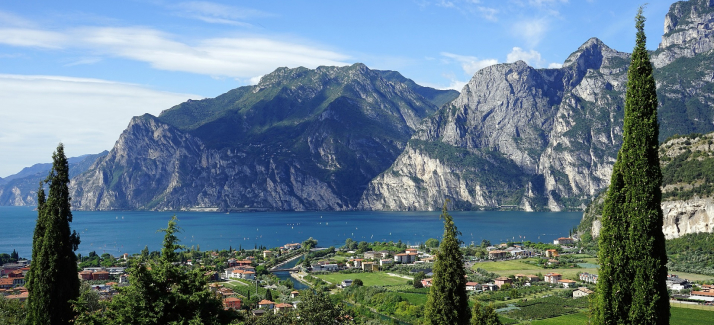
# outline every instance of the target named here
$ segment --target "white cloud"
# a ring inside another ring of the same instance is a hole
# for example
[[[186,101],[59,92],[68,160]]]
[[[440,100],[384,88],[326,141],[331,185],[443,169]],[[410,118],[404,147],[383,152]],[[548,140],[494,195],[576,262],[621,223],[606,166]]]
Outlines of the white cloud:
[[[484,18],[491,21],[497,21],[497,17],[496,16],[499,12],[499,10],[490,7],[478,6],[477,9],[481,14],[483,18]]]
[[[547,32],[549,28],[549,21],[543,18],[539,18],[537,19],[533,19],[520,21],[515,23],[511,28],[511,33],[525,41],[528,46],[532,48],[537,46],[543,38]]]
[[[550,63],[548,66],[549,69],[557,69],[562,68],[563,64],[561,63]]]
[[[464,72],[469,75],[473,75],[479,70],[488,66],[494,65],[499,62],[495,59],[479,59],[473,56],[466,56],[454,54],[446,52],[441,52],[441,55],[448,58],[453,59],[460,63]]]
[[[560,3],[567,3],[570,1],[566,0],[528,0],[528,3],[532,6],[542,7],[542,6],[555,4]]]
[[[24,29],[12,28],[0,29],[0,43],[16,46],[90,50],[94,54],[124,58],[148,63],[154,68],[162,70],[187,72],[212,76],[239,78],[245,79],[268,73],[279,66],[297,67],[302,66],[312,68],[322,65],[342,66],[350,56],[313,46],[262,37],[215,38],[200,40],[194,44],[190,44],[176,40],[176,36],[149,28],[129,27],[120,28],[106,27],[84,27],[61,32],[51,32],[33,29]]]
[[[519,47],[513,47],[512,51],[507,55],[507,62],[515,62],[519,60],[523,60],[528,64],[535,67],[541,67],[544,62],[542,58],[540,53],[534,50],[531,50],[527,52]]]
[[[244,20],[256,17],[265,17],[271,15],[255,9],[243,8],[204,1],[190,1],[188,2],[182,2],[172,7],[175,15],[182,17],[200,20],[208,23],[225,24],[237,26],[251,27],[252,25],[242,20]]]
[[[66,67],[68,67],[80,65],[89,65],[97,63],[101,61],[102,61],[102,59],[98,57],[84,57],[64,65]]]
[[[61,48],[61,45],[67,41],[67,37],[61,33],[31,29],[19,28],[2,28],[0,31],[0,43],[14,46],[27,47],[36,47],[53,49],[57,49]]]
[[[3,104],[3,108],[0,112],[0,176],[6,176],[18,172],[23,168],[39,162],[49,162],[53,151],[59,142],[64,142],[68,156],[76,156],[111,149],[120,134],[126,127],[132,116],[148,113],[156,115],[163,111],[190,98],[201,99],[196,95],[171,93],[153,90],[142,86],[95,79],[87,79],[53,76],[0,75],[0,100]]]

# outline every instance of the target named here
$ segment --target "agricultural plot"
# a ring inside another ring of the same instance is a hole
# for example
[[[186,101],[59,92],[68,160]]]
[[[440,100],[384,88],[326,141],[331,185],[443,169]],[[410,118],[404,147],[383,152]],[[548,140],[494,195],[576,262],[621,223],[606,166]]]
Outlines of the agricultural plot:
[[[698,325],[711,324],[714,317],[714,311],[700,310],[673,307],[671,310],[671,316],[670,325]],[[531,325],[574,325],[587,324],[588,320],[587,310],[579,313],[561,316],[543,320],[533,321]]]
[[[402,285],[406,283],[406,279],[399,277],[391,276],[383,272],[367,272],[363,273],[355,273],[349,274],[337,273],[314,275],[317,277],[328,282],[335,284],[340,284],[344,280],[349,279],[353,280],[357,279],[361,279],[365,286],[383,286]]]

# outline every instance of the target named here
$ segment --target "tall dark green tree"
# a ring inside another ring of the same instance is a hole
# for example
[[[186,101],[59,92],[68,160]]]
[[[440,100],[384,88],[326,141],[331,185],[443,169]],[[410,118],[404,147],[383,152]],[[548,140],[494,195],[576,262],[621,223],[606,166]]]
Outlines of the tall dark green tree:
[[[623,143],[614,166],[610,185],[603,210],[602,227],[599,243],[599,256],[601,267],[597,286],[598,294],[594,308],[593,321],[597,324],[668,324],[670,315],[668,294],[665,282],[667,274],[665,240],[662,230],[663,216],[661,209],[661,175],[658,153],[658,132],[656,87],[647,50],[644,29],[645,19],[640,8],[636,17],[637,38],[628,74],[623,135]]]
[[[447,211],[448,199],[443,208],[440,218],[444,220],[444,235],[438,250],[433,268],[432,286],[429,292],[425,310],[425,317],[428,324],[469,324],[470,318],[470,312],[466,290],[466,274],[463,261],[463,256],[459,247],[462,242],[456,237],[461,234],[457,229],[452,218]]]
[[[53,156],[53,165],[48,176],[38,189],[38,217],[33,238],[32,264],[27,276],[27,287],[29,294],[27,302],[27,316],[28,324],[66,324],[73,318],[74,314],[70,301],[76,299],[79,295],[79,281],[77,275],[77,257],[74,252],[77,248],[80,242],[78,234],[70,229],[72,214],[70,209],[69,182],[69,169],[63,146],[60,142]],[[45,193],[43,189],[44,182],[49,188],[49,194],[45,199]]]

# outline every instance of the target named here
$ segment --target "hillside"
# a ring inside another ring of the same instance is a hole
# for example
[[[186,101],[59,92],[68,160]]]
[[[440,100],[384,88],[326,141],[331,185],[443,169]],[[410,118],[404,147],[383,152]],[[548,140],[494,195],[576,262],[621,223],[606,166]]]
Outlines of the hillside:
[[[667,239],[678,238],[686,234],[703,233],[714,233],[714,186],[711,185],[714,180],[714,133],[672,137],[662,144],[659,151],[663,177],[662,192],[662,208],[664,215],[664,225],[663,230]],[[603,191],[584,212],[583,219],[578,227],[579,233],[588,233],[597,238],[600,230],[600,221],[605,192]]]

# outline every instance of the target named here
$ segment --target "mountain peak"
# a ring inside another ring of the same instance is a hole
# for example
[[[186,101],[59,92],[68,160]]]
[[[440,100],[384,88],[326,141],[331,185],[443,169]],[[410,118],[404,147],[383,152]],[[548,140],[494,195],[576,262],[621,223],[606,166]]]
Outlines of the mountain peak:
[[[563,67],[576,66],[578,70],[599,69],[602,64],[605,57],[611,56],[618,52],[610,48],[599,39],[595,37],[588,40],[583,44],[565,60]]]

